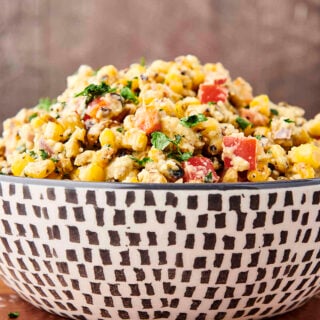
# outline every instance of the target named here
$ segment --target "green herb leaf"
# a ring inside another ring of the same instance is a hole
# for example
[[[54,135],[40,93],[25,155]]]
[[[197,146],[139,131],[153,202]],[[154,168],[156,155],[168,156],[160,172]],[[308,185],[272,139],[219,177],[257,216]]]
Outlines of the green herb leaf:
[[[126,101],[128,101],[132,102],[136,104],[138,103],[138,100],[136,96],[132,90],[129,87],[125,87],[121,89],[120,94]]]
[[[196,115],[192,115],[188,117],[182,118],[180,119],[180,123],[184,126],[190,128],[195,126],[199,123],[206,121],[208,119],[202,114],[198,114]]]
[[[124,128],[122,127],[118,127],[116,130],[117,132],[122,133],[124,130]]]
[[[283,120],[287,123],[292,123],[296,122],[292,120],[288,118]]]
[[[37,113],[33,113],[33,114],[29,116],[28,121],[31,122],[31,120],[37,117],[39,115]]]
[[[40,98],[38,104],[35,106],[39,109],[44,110],[49,112],[50,110],[51,105],[55,103],[56,101],[55,99],[51,100],[51,99],[47,97],[45,98]]]
[[[111,93],[116,91],[116,89],[115,88],[111,88],[109,85],[104,82],[100,82],[102,83],[98,85],[92,84],[88,85],[83,91],[75,95],[75,97],[84,96],[86,96],[86,101],[85,101],[87,105],[97,97],[101,96],[106,93]]]
[[[140,64],[141,66],[145,66],[146,65],[146,61],[145,57],[141,57],[140,60]]]
[[[211,170],[204,178],[204,182],[207,183],[211,183],[213,180],[213,175]]]
[[[38,150],[40,151],[40,155],[41,159],[43,159],[44,160],[49,158],[49,154],[43,149]]]
[[[18,313],[20,312],[9,312],[8,314],[8,318],[13,319],[14,319],[18,318],[20,314]]]
[[[191,156],[192,158],[192,152],[181,152],[180,148],[179,147],[179,143],[181,142],[182,136],[180,135],[175,135],[175,139],[173,140],[168,137],[164,133],[156,131],[151,134],[151,142],[152,144],[156,149],[163,150],[171,143],[175,145],[177,149],[170,152],[166,155],[170,158],[173,158],[180,161],[187,161]]]
[[[154,147],[159,150],[163,150],[172,142],[170,138],[163,133],[158,131],[156,131],[151,134],[151,142]]]
[[[211,105],[212,105],[216,104],[216,102],[210,101],[206,104]]]
[[[30,150],[27,152],[32,158],[37,159],[38,156],[37,155],[35,151],[34,150]]]
[[[278,116],[276,115],[280,115],[279,114],[278,110],[277,110],[273,108],[271,108],[270,111],[272,114]]]
[[[139,166],[143,167],[147,164],[145,163],[152,162],[152,159],[148,157],[143,157],[145,158],[140,159],[133,157],[130,158],[135,161]]]
[[[186,152],[182,153],[178,148],[177,152],[172,152],[168,154],[168,157],[171,158],[175,159],[181,162],[189,160],[192,157],[193,153],[191,152]]]
[[[50,160],[55,163],[59,162],[59,159],[57,158],[51,157]]]
[[[128,87],[130,90],[132,87],[132,82],[134,81],[131,80],[127,80],[127,85],[124,87]]]
[[[263,136],[261,135],[256,135],[254,136],[257,140],[261,140]]]
[[[175,135],[175,139],[174,140],[170,140],[171,142],[177,146],[179,146],[177,145],[181,142],[182,136],[178,134],[179,135]]]
[[[252,125],[253,124],[249,121],[241,117],[237,117],[236,120],[236,121],[242,130],[246,129],[247,127]]]

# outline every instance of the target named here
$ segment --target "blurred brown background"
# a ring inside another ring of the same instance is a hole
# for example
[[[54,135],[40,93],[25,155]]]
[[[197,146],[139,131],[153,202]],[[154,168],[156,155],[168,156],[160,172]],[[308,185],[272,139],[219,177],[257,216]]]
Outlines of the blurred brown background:
[[[274,102],[284,101],[304,107],[309,118],[320,111],[320,0],[143,0],[0,0],[0,93],[1,99],[0,120],[13,115],[21,108],[35,105],[40,97],[55,97],[64,90],[67,76],[75,72],[80,64],[88,64],[95,68],[108,64],[121,68],[144,57],[147,62],[158,58],[165,59],[172,59],[176,56],[190,53],[198,56],[202,62],[221,62],[231,71],[231,77],[242,76],[253,85],[254,93],[268,93]]]

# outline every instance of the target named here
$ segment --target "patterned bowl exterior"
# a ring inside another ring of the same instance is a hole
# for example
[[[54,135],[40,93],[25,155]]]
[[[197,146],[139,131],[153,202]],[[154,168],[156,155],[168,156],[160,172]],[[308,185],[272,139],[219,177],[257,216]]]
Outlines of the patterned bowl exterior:
[[[38,307],[61,316],[76,319],[198,319],[260,319],[296,308],[318,293],[320,288],[320,181],[316,180],[262,184],[152,185],[77,183],[66,181],[48,181],[5,177],[0,177],[0,272],[6,283],[23,298]]]

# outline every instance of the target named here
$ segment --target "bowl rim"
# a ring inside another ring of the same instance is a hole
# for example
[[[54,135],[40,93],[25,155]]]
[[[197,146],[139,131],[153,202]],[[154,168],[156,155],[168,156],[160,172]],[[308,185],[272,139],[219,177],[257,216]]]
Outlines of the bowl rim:
[[[46,187],[63,187],[69,189],[85,188],[86,189],[125,189],[166,190],[215,190],[219,191],[234,190],[258,190],[284,188],[290,188],[312,186],[318,185],[320,190],[320,178],[289,180],[274,181],[260,182],[248,182],[226,183],[135,183],[113,182],[92,182],[68,180],[42,179],[4,175],[0,175],[0,183],[5,182],[13,184],[34,185],[40,185]]]

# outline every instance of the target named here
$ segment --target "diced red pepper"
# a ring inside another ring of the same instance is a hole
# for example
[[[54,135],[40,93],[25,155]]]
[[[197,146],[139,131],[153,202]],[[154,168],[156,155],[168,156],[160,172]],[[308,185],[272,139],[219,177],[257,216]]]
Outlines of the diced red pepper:
[[[256,167],[257,157],[256,153],[257,145],[257,139],[252,137],[241,137],[225,136],[223,139],[223,147],[224,149],[223,154],[223,158],[225,167],[229,168],[233,166],[232,161],[232,156],[227,156],[231,154],[240,157],[245,160],[249,163],[249,170],[254,170]]]
[[[196,156],[192,157],[188,160],[183,162],[184,175],[183,180],[185,182],[193,182],[197,183],[204,182],[216,182],[219,180],[219,176],[217,175],[212,162],[211,160],[205,157],[201,156]]]
[[[135,126],[141,129],[142,130],[147,134],[151,134],[153,132],[162,130],[161,129],[161,122],[160,115],[158,110],[154,108],[149,108],[141,107],[136,111],[135,116]]]
[[[226,79],[216,79],[213,84],[211,83],[204,83],[199,86],[198,96],[202,104],[203,103],[214,102],[216,103],[220,101],[224,102],[227,100],[228,94],[228,90],[225,86]]]
[[[108,103],[103,98],[99,97],[97,98],[96,98],[89,103],[86,110],[84,118],[86,120],[90,118],[96,118],[96,115],[99,109],[109,107]]]

